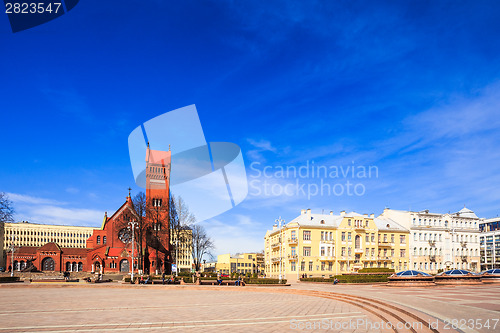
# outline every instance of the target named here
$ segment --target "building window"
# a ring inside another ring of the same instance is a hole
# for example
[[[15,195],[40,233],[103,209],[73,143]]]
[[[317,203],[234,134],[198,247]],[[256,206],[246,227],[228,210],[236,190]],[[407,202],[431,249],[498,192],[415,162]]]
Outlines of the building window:
[[[373,232],[371,235],[371,242],[374,243],[375,241],[375,235]]]
[[[345,241],[346,239],[346,235],[345,234],[347,233],[343,232],[342,231],[341,237],[341,241]]]
[[[347,240],[350,241],[351,241],[351,234],[349,231],[347,234]]]
[[[309,270],[309,271],[313,271],[313,263],[311,260],[309,263],[309,268],[308,266]]]
[[[311,240],[311,231],[305,230],[304,229],[303,236],[303,240]]]
[[[405,244],[406,242],[406,236],[404,235],[400,235],[400,244]]]
[[[348,219],[348,226],[351,226],[351,219]]]
[[[341,250],[341,256],[344,257],[346,252],[346,248],[344,247],[342,247]]]
[[[291,255],[294,256],[296,255],[296,247],[294,246],[292,247],[291,248]]]
[[[291,264],[291,271],[296,271],[296,265],[295,261],[292,261]]]
[[[303,255],[306,256],[310,256],[311,254],[311,247],[304,247],[303,250]]]
[[[321,241],[324,241],[324,231],[321,231]]]
[[[106,244],[107,238],[106,236],[103,236],[103,244]]]
[[[322,246],[320,250],[320,254],[321,253],[320,255],[322,256],[325,256],[325,247]]]
[[[100,236],[97,236],[97,244],[100,244],[101,238]]]

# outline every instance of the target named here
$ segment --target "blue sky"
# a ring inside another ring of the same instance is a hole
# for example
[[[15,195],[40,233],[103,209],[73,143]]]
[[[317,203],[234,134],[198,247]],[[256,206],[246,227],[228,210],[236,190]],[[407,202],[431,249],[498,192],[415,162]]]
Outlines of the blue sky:
[[[159,114],[195,103],[207,141],[236,142],[243,151],[249,181],[254,181],[246,200],[234,209],[203,223],[218,245],[215,253],[262,250],[265,232],[279,215],[289,222],[307,207],[317,212],[345,210],[379,214],[386,207],[440,212],[457,211],[465,205],[482,217],[493,217],[499,214],[500,156],[500,42],[500,5],[495,1],[462,2],[452,1],[379,1],[375,2],[329,1],[178,1],[83,1],[59,19],[26,31],[12,34],[5,15],[0,16],[1,61],[0,100],[3,141],[0,168],[0,191],[10,192],[18,218],[35,222],[100,226],[104,211],[113,212],[123,203],[129,186],[136,192],[128,154],[127,137],[134,128]],[[278,189],[290,184],[321,184],[321,178],[265,177],[254,169],[304,166],[310,163],[327,167],[376,166],[378,177],[322,179],[332,186],[350,181],[362,185],[364,195],[306,195],[299,191],[291,195],[262,194],[264,180]]]

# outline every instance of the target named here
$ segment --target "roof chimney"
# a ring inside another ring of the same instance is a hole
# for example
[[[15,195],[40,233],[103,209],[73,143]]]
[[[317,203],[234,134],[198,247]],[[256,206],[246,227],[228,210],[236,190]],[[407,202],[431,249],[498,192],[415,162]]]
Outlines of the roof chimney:
[[[273,231],[277,230],[277,224],[274,224],[273,227]]]
[[[304,209],[301,210],[301,215],[304,215],[306,212],[306,210]]]
[[[366,219],[368,216],[368,214],[363,214],[363,215]]]
[[[330,211],[330,215],[333,215],[333,211]]]
[[[369,217],[374,218],[375,217],[373,213],[369,215],[371,216]]]
[[[307,209],[307,216],[310,221],[312,219],[311,214],[311,209]]]
[[[346,212],[345,211],[341,211],[340,214],[341,216],[345,216]]]

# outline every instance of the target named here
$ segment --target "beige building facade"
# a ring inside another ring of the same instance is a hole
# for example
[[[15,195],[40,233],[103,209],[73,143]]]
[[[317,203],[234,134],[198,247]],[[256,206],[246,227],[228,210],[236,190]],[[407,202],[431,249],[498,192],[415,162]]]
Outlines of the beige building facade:
[[[480,271],[479,232],[479,225],[484,219],[478,218],[474,212],[464,207],[463,209],[455,213],[438,214],[426,210],[418,212],[397,210],[386,208],[378,218],[382,220],[386,219],[395,221],[410,231],[410,268],[433,274],[443,270],[455,269],[464,269],[476,272]]]
[[[178,233],[172,230],[170,232],[172,243],[176,249],[177,263],[179,272],[190,272],[194,267],[194,263],[192,255],[192,230],[188,228],[181,230]]]
[[[295,280],[303,276],[312,277],[330,277],[336,275],[357,272],[359,269],[381,267],[400,270],[409,268],[409,231],[394,221],[387,219],[383,220],[376,218],[372,215],[362,215],[354,212],[348,213],[342,211],[339,215],[329,214],[314,214],[309,210],[302,210],[300,215],[288,223],[275,226],[265,234],[265,272],[268,277]]]
[[[229,275],[233,273],[236,273],[244,275],[257,273],[257,269],[258,253],[243,253],[232,256],[230,254],[226,254],[218,255],[216,266],[216,271],[221,274],[225,274]]]
[[[54,242],[62,247],[69,248],[86,248],[86,240],[92,235],[93,231],[100,228],[56,225],[30,223],[26,221],[12,223],[3,223],[2,244],[3,253],[2,258],[2,265],[5,265],[5,253],[10,250],[13,241],[15,247],[41,247],[47,243]]]

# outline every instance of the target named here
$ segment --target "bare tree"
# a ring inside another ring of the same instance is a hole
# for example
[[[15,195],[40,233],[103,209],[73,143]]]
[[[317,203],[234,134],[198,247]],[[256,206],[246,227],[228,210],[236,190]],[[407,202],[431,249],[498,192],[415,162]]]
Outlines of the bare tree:
[[[146,225],[145,220],[146,216],[147,202],[145,193],[141,191],[137,195],[136,194],[132,200],[135,212],[137,213],[137,221],[138,225],[137,226],[135,238],[137,243],[138,251],[138,268],[142,270],[144,269],[143,256],[143,241],[146,230]]]
[[[191,243],[192,250],[191,252],[193,259],[196,271],[199,271],[202,260],[205,255],[212,256],[211,251],[215,248],[214,244],[212,240],[208,235],[203,227],[198,224],[196,224],[191,227],[192,233],[192,245]]]
[[[175,197],[175,196],[171,194],[170,199],[170,207],[169,205],[170,213],[169,218],[171,237],[171,245],[173,262],[177,262],[177,249],[181,247],[183,243],[187,247],[191,247],[190,241],[191,239],[189,226],[196,222],[194,215],[190,212],[188,207],[180,196]]]
[[[12,206],[12,202],[9,199],[6,193],[2,192],[0,192],[0,223],[9,222],[13,222],[14,220],[13,221],[14,210]]]

